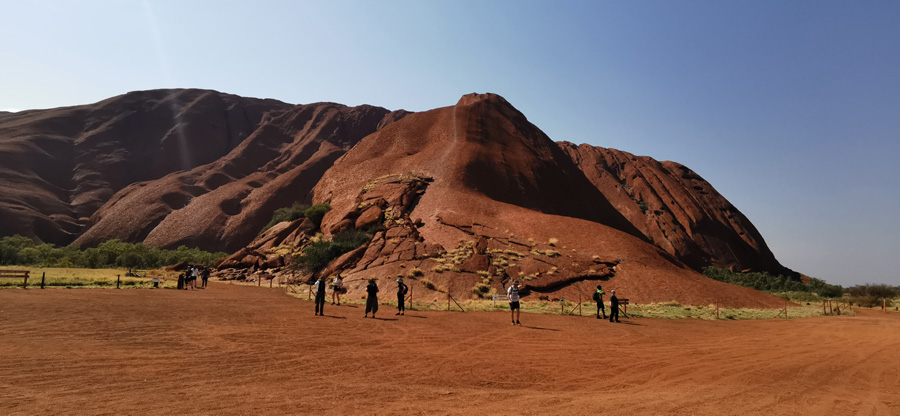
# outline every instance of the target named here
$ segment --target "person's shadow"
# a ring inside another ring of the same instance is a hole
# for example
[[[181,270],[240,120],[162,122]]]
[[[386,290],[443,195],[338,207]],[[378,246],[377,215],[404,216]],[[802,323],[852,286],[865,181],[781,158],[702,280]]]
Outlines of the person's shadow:
[[[549,328],[537,327],[531,326],[527,326],[523,325],[522,327],[524,328],[538,330],[548,331],[561,332],[561,330],[559,329]]]

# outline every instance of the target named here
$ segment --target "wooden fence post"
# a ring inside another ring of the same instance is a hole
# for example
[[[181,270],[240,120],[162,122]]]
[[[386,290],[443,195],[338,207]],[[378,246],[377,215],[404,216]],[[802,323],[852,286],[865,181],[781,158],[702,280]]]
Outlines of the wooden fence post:
[[[117,275],[117,283],[116,288],[119,289],[120,287],[120,285],[121,275]]]
[[[45,276],[46,272],[42,272],[41,289],[44,289],[45,285]]]

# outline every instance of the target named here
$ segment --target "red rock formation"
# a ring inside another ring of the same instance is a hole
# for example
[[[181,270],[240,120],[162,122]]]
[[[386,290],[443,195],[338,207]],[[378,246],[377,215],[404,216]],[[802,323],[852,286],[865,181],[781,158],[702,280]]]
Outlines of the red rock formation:
[[[656,245],[698,271],[709,265],[736,270],[768,271],[777,274],[795,273],[779,264],[761,236],[749,220],[706,181],[687,167],[674,162],[659,162],[649,157],[635,156],[626,152],[583,144],[577,146],[568,142],[559,142],[560,146],[582,170],[590,181],[607,197],[616,209]]]
[[[776,306],[782,301],[769,295],[707,279],[643,239],[639,230],[624,218],[562,150],[498,95],[472,95],[464,96],[457,105],[408,116],[363,139],[328,170],[314,190],[314,203],[330,202],[332,209],[325,217],[321,227],[332,234],[356,226],[359,219],[380,217],[370,206],[360,206],[361,197],[385,185],[380,178],[403,176],[429,178],[427,189],[417,198],[412,198],[407,185],[400,183],[396,192],[381,190],[377,192],[415,200],[403,213],[402,226],[391,225],[385,214],[385,230],[366,246],[364,253],[337,266],[333,263],[325,273],[344,273],[351,293],[362,292],[365,278],[379,278],[385,286],[399,273],[421,283],[412,289],[439,298],[448,292],[466,298],[481,288],[499,291],[513,279],[524,279],[528,291],[576,299],[580,291],[586,299],[594,283],[607,282],[624,296],[639,302],[678,300],[684,303],[705,304],[720,300],[720,304],[750,306]],[[437,289],[429,292],[423,279],[428,279]],[[430,254],[418,246],[435,248]]]
[[[277,208],[310,199],[309,192],[332,162],[364,136],[406,114],[369,106],[351,107],[328,103],[295,106],[271,100],[247,99],[203,90],[160,90],[125,94],[93,105],[16,113],[0,118],[0,176],[5,191],[0,200],[0,235],[19,234],[52,243],[94,245],[112,238],[170,248],[184,244],[210,250],[236,250],[251,241]]]
[[[89,105],[43,110],[33,110],[4,115],[0,120],[0,179],[4,190],[0,197],[0,235],[21,234],[39,241],[67,244],[83,233],[90,217],[118,191],[137,182],[156,180],[175,171],[190,169],[214,161],[226,154],[252,133],[267,112],[292,108],[287,104],[278,101],[245,98],[204,90],[156,90],[130,93]],[[121,233],[116,236],[135,242],[133,234]],[[146,220],[140,218],[141,227],[147,227]]]

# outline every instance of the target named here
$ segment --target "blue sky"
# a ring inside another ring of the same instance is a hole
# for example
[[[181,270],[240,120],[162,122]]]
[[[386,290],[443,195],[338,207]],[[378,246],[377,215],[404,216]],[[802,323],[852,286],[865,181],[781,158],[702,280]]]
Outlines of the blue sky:
[[[896,161],[900,151],[900,2],[894,1],[393,1],[87,1],[27,2],[1,0],[0,110],[42,108],[89,103],[134,90],[174,87],[208,88],[235,94],[300,103],[327,101],[420,111],[454,104],[463,93],[492,91],[505,97],[553,139],[598,145],[685,164],[703,176],[753,221],[783,265],[843,286],[873,281],[900,285],[900,271],[888,260],[900,250],[900,169]]]

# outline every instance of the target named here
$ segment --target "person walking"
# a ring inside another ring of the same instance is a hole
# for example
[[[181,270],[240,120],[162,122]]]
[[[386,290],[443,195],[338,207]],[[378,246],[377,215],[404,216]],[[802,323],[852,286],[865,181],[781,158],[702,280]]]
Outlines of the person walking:
[[[204,267],[201,273],[202,281],[202,287],[205,288],[207,287],[207,283],[210,276],[211,271],[208,267]]]
[[[315,283],[316,288],[315,303],[315,315],[320,316],[324,316],[324,309],[326,288],[326,284],[323,277],[319,277],[319,279]]]
[[[618,323],[620,322],[618,317],[619,315],[619,301],[615,293],[615,290],[611,290],[610,305],[610,310],[609,321]]]
[[[336,305],[340,306],[340,296],[343,290],[341,275],[337,275],[332,282],[332,305],[335,305],[335,300],[337,301]]]
[[[400,275],[396,281],[398,285],[397,289],[398,305],[398,311],[395,315],[405,315],[405,296],[408,291],[408,286],[404,284],[402,275]]]
[[[371,311],[372,315],[372,318],[375,318],[375,314],[378,309],[378,301],[377,294],[379,290],[376,283],[375,279],[369,279],[369,282],[366,288],[367,294],[366,306],[364,318],[366,318]]]
[[[593,295],[593,299],[597,304],[597,319],[601,319],[601,311],[603,319],[606,319],[605,311],[605,307],[603,301],[603,297],[604,293],[602,289],[601,285],[597,285],[595,293]]]
[[[514,325],[521,325],[519,320],[520,316],[520,304],[519,287],[520,283],[518,281],[514,281],[512,285],[507,289],[508,296],[511,313],[512,323]]]

